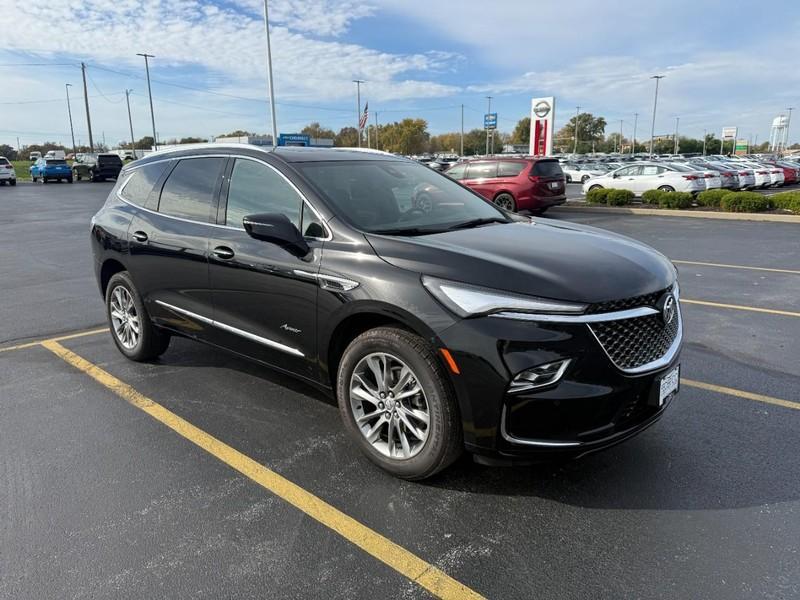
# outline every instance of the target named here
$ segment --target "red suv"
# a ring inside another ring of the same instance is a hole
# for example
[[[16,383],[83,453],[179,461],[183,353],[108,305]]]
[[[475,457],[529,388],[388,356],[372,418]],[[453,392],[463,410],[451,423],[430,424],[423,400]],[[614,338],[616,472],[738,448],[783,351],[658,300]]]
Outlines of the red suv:
[[[562,204],[566,201],[565,188],[565,177],[557,160],[552,158],[503,158],[479,159],[457,164],[450,168],[445,173],[506,210],[541,214],[549,207]]]

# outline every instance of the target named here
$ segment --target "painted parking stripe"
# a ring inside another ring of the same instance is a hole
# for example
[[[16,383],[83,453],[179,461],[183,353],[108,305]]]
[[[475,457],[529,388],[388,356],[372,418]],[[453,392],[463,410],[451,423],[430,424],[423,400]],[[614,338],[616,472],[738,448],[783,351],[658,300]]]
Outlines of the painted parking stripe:
[[[366,526],[299,486],[193,425],[94,364],[69,350],[54,340],[45,340],[40,344],[71,365],[178,434],[333,531],[436,596],[445,599],[474,599],[483,598],[479,594],[404,548]]]
[[[63,341],[88,336],[96,335],[108,332],[109,330],[106,326],[105,328],[101,328],[86,330],[45,339],[46,340],[39,340],[6,347],[0,348],[0,353],[34,347],[42,344],[47,341]]]
[[[672,263],[680,264],[702,266],[722,268],[726,268],[761,271],[770,272],[800,275],[800,270],[796,270],[776,268],[761,267],[753,266],[704,262],[696,261],[678,260],[672,259]]]
[[[690,304],[718,308],[722,308],[762,313],[800,318],[800,312],[789,311],[741,305],[730,304],[688,299],[681,298],[680,302],[684,304]]]
[[[774,405],[796,410],[800,410],[800,402],[796,402],[768,396],[760,394],[723,386],[682,378],[681,385],[741,398]]]

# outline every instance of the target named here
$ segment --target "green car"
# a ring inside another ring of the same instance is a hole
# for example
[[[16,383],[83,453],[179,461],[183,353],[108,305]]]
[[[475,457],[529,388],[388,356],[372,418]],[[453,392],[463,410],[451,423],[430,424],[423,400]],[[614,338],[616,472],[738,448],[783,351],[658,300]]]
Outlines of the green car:
[[[77,156],[72,166],[73,177],[79,181],[85,178],[91,181],[103,181],[107,179],[116,179],[121,171],[123,164],[121,159],[117,154],[107,153],[99,154],[84,154]]]

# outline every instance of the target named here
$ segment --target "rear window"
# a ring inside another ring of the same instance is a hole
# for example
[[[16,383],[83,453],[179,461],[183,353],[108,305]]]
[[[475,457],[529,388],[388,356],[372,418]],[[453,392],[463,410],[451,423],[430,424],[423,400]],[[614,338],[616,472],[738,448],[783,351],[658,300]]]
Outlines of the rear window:
[[[515,177],[520,174],[527,164],[521,161],[501,161],[498,165],[498,177]]]
[[[497,169],[497,162],[476,162],[468,164],[467,174],[466,179],[472,179],[491,178],[496,177]]]
[[[537,176],[560,176],[564,174],[557,160],[540,160],[535,163],[531,174]]]
[[[67,164],[66,160],[62,159],[47,159],[46,162],[47,165],[65,165]]]
[[[9,159],[4,158],[0,158],[0,164],[1,164],[5,165],[10,164],[8,160]]]
[[[144,207],[153,188],[164,171],[167,161],[146,165],[135,170],[119,193],[126,201]]]
[[[104,164],[122,164],[121,158],[117,155],[100,155],[98,158],[98,162]]]

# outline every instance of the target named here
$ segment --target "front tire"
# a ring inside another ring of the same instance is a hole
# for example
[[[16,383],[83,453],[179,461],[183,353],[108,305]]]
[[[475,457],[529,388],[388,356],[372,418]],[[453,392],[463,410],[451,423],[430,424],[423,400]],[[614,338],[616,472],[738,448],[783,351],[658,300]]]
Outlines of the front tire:
[[[342,357],[337,374],[337,398],[341,416],[347,430],[371,461],[392,474],[403,479],[418,480],[432,476],[455,461],[463,449],[463,438],[458,408],[444,369],[434,350],[425,340],[413,333],[394,327],[380,327],[361,334],[349,344]]]
[[[674,192],[675,190],[672,186],[664,185],[658,188],[659,191],[666,192]]]
[[[598,189],[603,189],[603,186],[599,185],[591,185],[588,191],[590,191]]]
[[[128,272],[122,271],[112,276],[106,290],[106,310],[112,338],[120,352],[128,358],[139,362],[153,359],[164,353],[168,347],[170,340],[170,334],[153,325]]]
[[[512,195],[508,193],[501,193],[494,198],[493,203],[497,206],[507,211],[512,212],[516,212],[517,207],[514,199]]]

